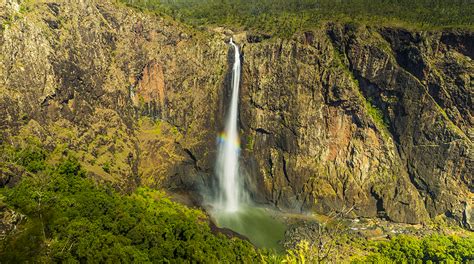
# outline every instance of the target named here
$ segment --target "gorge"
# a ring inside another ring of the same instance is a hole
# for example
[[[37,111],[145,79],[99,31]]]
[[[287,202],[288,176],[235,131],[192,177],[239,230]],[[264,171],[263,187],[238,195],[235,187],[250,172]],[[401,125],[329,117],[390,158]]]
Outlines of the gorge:
[[[2,147],[0,166],[0,184],[3,190],[12,189],[36,173],[4,153],[9,146],[24,150],[29,142],[38,142],[47,154],[47,164],[55,164],[68,154],[73,155],[84,170],[84,176],[98,186],[106,186],[124,195],[130,195],[141,188],[162,190],[186,204],[200,208],[210,205],[210,217],[220,227],[236,226],[225,215],[213,215],[214,208],[236,213],[242,208],[242,217],[258,230],[275,225],[275,233],[282,234],[286,226],[274,220],[270,207],[285,214],[329,216],[349,212],[343,217],[349,221],[377,219],[424,228],[440,221],[472,231],[474,227],[473,119],[474,33],[469,29],[444,28],[430,30],[390,25],[369,25],[340,21],[323,21],[318,27],[297,31],[289,37],[268,34],[255,30],[214,26],[203,28],[190,26],[165,14],[144,12],[114,1],[83,0],[21,1],[0,0],[0,140]],[[6,215],[20,215],[13,206],[2,206]],[[14,225],[1,224],[9,235]],[[274,242],[282,239],[279,234],[268,247],[278,247]],[[217,192],[207,201],[208,188]],[[264,242],[255,242],[247,235],[254,244],[265,247]],[[221,131],[220,137],[216,148],[216,135]]]

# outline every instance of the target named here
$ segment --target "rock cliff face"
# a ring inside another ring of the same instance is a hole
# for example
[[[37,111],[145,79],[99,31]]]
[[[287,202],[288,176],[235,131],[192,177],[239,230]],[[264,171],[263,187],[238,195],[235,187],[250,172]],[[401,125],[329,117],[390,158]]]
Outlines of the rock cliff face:
[[[212,146],[214,141],[214,114],[226,70],[227,51],[225,43],[209,35],[210,42],[205,34],[186,29],[167,19],[142,14],[125,7],[117,6],[111,2],[95,1],[66,1],[23,3],[10,0],[2,3],[2,17],[0,74],[1,78],[0,118],[3,143],[12,143],[30,136],[38,137],[50,150],[69,149],[76,153],[90,173],[98,179],[113,182],[119,188],[128,190],[142,183],[157,186],[167,183],[181,186],[180,175],[197,175],[198,161],[191,158],[196,152],[202,162],[207,156],[206,148],[198,147],[202,152],[195,150],[196,146]],[[148,116],[154,121],[163,121],[161,125],[150,127],[149,119],[138,120],[140,116]]]
[[[352,209],[352,216],[381,217],[400,222],[419,223],[440,215],[445,215],[467,226],[472,225],[473,186],[473,74],[474,34],[470,32],[415,32],[391,28],[370,28],[352,25],[328,24],[314,31],[297,34],[294,38],[285,40],[243,33],[235,36],[242,47],[243,63],[240,118],[243,160],[248,187],[256,201],[274,204],[283,210],[313,210],[322,213]],[[60,153],[67,149],[74,152],[95,180],[114,183],[119,189],[128,190],[140,185],[196,192],[212,185],[215,154],[215,138],[221,127],[230,93],[229,80],[230,51],[224,40],[231,35],[220,29],[204,32],[188,28],[167,18],[140,13],[107,1],[84,0],[76,1],[61,0],[33,3],[2,0],[0,46],[0,128],[2,144],[14,144],[30,136],[38,137],[52,151]],[[2,183],[8,173],[2,170]]]
[[[382,215],[394,221],[423,222],[429,216],[434,217],[443,213],[462,221],[465,208],[472,205],[472,87],[473,65],[470,56],[469,42],[454,45],[446,42],[445,37],[456,33],[416,33],[395,29],[375,29],[352,26],[329,25],[325,30],[306,33],[293,40],[251,44],[245,47],[243,115],[242,122],[249,142],[246,155],[261,189],[267,191],[259,194],[283,208],[315,208],[319,211],[341,210],[353,207],[355,215],[372,217]],[[465,39],[473,39],[472,33],[457,33]]]

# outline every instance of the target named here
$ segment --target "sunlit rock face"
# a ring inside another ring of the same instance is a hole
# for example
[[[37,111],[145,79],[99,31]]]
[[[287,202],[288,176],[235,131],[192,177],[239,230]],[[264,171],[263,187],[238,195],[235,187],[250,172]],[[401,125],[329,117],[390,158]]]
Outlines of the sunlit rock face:
[[[382,216],[394,221],[416,223],[444,214],[461,223],[472,221],[473,159],[472,155],[473,125],[472,113],[473,33],[457,31],[433,32],[415,32],[398,29],[374,28],[328,24],[320,29],[300,34],[285,40],[252,34],[237,34],[242,54],[242,75],[239,120],[245,184],[254,200],[275,205],[284,210],[313,210],[324,213],[352,208],[352,216]],[[145,14],[105,1],[88,0],[78,1],[57,0],[49,3],[38,2],[25,13],[12,6],[0,6],[2,24],[0,38],[0,130],[2,143],[29,136],[39,137],[51,151],[63,147],[75,152],[91,177],[108,182],[125,191],[143,185],[192,193],[215,188],[216,137],[223,128],[226,107],[230,99],[231,57],[225,31],[206,33],[195,31],[170,20]],[[107,173],[102,167],[110,165]]]
[[[470,90],[473,71],[472,46],[467,43],[454,45],[445,39],[453,34],[463,35],[455,39],[474,39],[473,34],[468,32],[422,33],[397,30],[335,25],[329,25],[324,30],[306,33],[288,41],[245,45],[243,51],[245,59],[243,74],[242,124],[245,128],[248,148],[245,155],[257,181],[258,197],[271,201],[280,207],[305,210],[312,209],[325,212],[353,208],[354,215],[373,217],[377,215],[396,221],[415,223],[424,221],[428,217],[445,214],[462,222],[465,205],[472,205],[472,126]]]

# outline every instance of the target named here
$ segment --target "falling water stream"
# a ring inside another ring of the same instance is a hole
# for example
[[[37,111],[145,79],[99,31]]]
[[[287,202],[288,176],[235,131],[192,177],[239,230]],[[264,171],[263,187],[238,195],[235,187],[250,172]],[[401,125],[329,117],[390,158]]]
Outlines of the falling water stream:
[[[241,65],[239,48],[231,39],[230,44],[234,47],[235,55],[232,71],[232,92],[231,103],[225,127],[225,132],[220,135],[217,165],[217,174],[219,178],[220,191],[219,194],[219,209],[229,212],[235,212],[239,209],[243,192],[243,186],[239,178],[239,165],[240,143],[238,132],[238,110],[239,92]]]
[[[232,84],[231,82],[232,93],[231,102],[225,125],[224,132],[219,135],[218,146],[218,152],[216,168],[216,172],[219,183],[218,198],[214,201],[211,213],[218,226],[228,228],[245,236],[256,246],[281,250],[281,247],[278,242],[283,238],[285,227],[283,223],[275,218],[275,212],[267,208],[255,206],[245,197],[247,197],[243,182],[239,165],[240,145],[238,122],[239,104],[239,95],[241,67],[240,53],[239,48],[231,38],[230,43],[234,49],[234,61],[232,69]]]

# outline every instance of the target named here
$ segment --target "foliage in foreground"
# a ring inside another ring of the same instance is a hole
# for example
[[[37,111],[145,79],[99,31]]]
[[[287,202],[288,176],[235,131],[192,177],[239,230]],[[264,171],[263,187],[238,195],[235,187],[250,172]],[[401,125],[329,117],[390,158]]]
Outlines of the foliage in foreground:
[[[108,186],[98,186],[88,178],[77,160],[70,155],[66,155],[52,165],[47,162],[48,157],[47,152],[36,143],[17,148],[3,147],[0,154],[0,165],[7,163],[23,167],[27,172],[20,183],[13,188],[0,188],[0,203],[6,203],[9,207],[28,216],[0,245],[0,258],[3,263],[34,262],[65,262],[69,263],[84,262],[129,263],[168,262],[283,263],[321,263],[339,261],[350,261],[347,257],[341,260],[340,255],[353,251],[366,251],[366,255],[353,260],[354,263],[469,263],[474,261],[474,234],[465,237],[438,235],[433,235],[422,238],[400,235],[386,242],[368,243],[347,241],[329,228],[322,228],[318,236],[309,241],[303,240],[293,249],[287,251],[286,255],[278,255],[266,250],[256,250],[247,242],[237,239],[231,239],[211,233],[205,215],[201,212],[170,201],[162,192],[141,188],[129,195],[120,194]]]
[[[332,256],[323,256],[328,249],[316,244],[303,240],[297,245],[295,249],[289,250],[285,258],[284,262],[289,263],[336,263],[340,262],[363,263],[472,263],[474,260],[474,233],[466,237],[461,237],[453,235],[431,235],[420,239],[412,236],[404,235],[400,235],[393,238],[389,241],[373,243],[367,255],[363,257],[354,256],[351,262],[348,258],[351,253],[348,252],[346,257],[337,259]],[[362,245],[352,245],[359,247],[365,247]]]
[[[446,263],[472,263],[474,260],[474,235],[465,237],[438,235],[431,235],[420,239],[415,237],[404,235],[400,235],[387,242],[382,242],[377,244],[373,252],[357,263]]]
[[[30,261],[49,262],[73,262],[144,263],[152,261],[175,262],[191,261],[198,262],[214,262],[218,261],[231,262],[242,261],[249,262],[258,257],[255,249],[247,242],[237,239],[228,239],[221,235],[212,234],[203,213],[170,201],[162,192],[140,188],[130,195],[121,195],[111,188],[96,186],[91,180],[87,179],[77,160],[69,156],[56,165],[46,165],[45,156],[41,148],[28,148],[27,152],[23,150],[14,152],[17,163],[25,166],[32,173],[27,176],[14,188],[2,190],[4,202],[14,209],[26,215],[28,219],[4,241],[0,248],[0,258],[6,263]]]
[[[256,1],[242,0],[119,0],[129,5],[142,9],[167,14],[178,20],[194,26],[211,25],[217,25],[250,30],[255,30],[287,37],[299,30],[307,30],[319,25],[323,21],[359,22],[377,25],[402,25],[423,28],[465,27],[471,29],[474,25],[474,2],[459,0],[352,0],[337,1],[333,0],[260,0]]]

